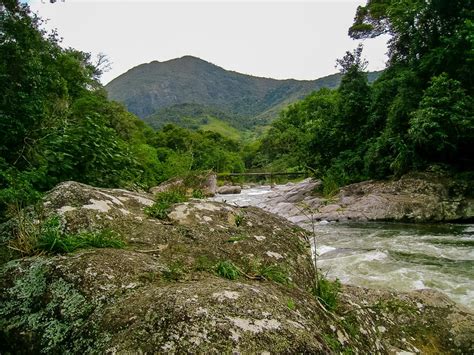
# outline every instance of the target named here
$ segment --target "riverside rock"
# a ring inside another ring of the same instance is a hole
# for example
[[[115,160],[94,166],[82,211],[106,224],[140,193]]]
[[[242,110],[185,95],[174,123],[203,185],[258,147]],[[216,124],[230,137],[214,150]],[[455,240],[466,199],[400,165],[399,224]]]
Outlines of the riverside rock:
[[[415,222],[455,222],[468,221],[474,219],[474,196],[468,182],[458,180],[432,173],[413,173],[404,176],[397,180],[377,181],[368,181],[352,184],[341,188],[337,194],[330,198],[326,198],[315,192],[320,185],[320,181],[305,180],[299,183],[292,183],[274,188],[270,193],[266,194],[263,200],[256,205],[273,213],[284,216],[295,222],[306,219],[309,212],[315,220],[340,221],[392,221]]]
[[[143,210],[153,203],[154,195],[117,189],[96,188],[73,182],[65,182],[45,195],[40,213],[29,211],[35,221],[53,214],[60,216],[63,228],[69,233],[109,229],[119,233],[127,244],[125,248],[84,249],[61,255],[42,255],[19,258],[4,264],[0,272],[0,352],[91,353],[264,353],[338,353],[346,348],[361,353],[391,353],[399,351],[420,351],[472,353],[473,315],[441,294],[429,291],[406,294],[345,286],[340,296],[340,306],[335,313],[325,311],[320,302],[308,292],[313,280],[312,266],[307,232],[279,217],[254,207],[242,208],[217,202],[197,200],[174,205],[166,221],[148,217]],[[218,277],[215,265],[224,261],[232,262],[240,271],[240,277],[235,280]],[[257,271],[271,267],[284,273],[286,281],[279,283]]]
[[[241,192],[241,187],[236,185],[225,185],[218,188],[217,191],[218,194],[240,194]]]
[[[149,192],[152,194],[163,192],[178,188],[188,189],[188,188],[201,190],[204,196],[210,197],[216,195],[217,185],[217,175],[211,172],[198,175],[186,179],[180,178],[175,178],[164,182],[157,186],[150,188]]]

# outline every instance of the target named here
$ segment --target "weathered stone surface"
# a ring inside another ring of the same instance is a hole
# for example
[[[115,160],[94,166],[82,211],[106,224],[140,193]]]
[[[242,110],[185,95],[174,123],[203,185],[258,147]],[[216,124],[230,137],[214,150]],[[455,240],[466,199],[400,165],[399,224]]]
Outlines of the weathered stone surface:
[[[318,187],[319,182],[306,180],[296,184],[289,184],[279,187],[265,196],[264,200],[256,205],[276,214],[286,216],[291,220],[296,221],[303,215],[302,210],[313,215],[316,220],[339,221],[349,220],[366,221],[384,220],[389,221],[431,222],[472,220],[474,216],[474,197],[467,194],[468,187],[462,182],[456,181],[450,178],[428,173],[408,174],[397,181],[368,181],[354,184],[343,187],[336,196],[329,198],[320,197],[313,190]]]
[[[241,190],[241,187],[239,186],[229,185],[225,185],[218,188],[217,189],[217,193],[220,194],[240,194]]]
[[[204,173],[200,175],[193,176],[191,181],[187,181],[191,179],[191,178],[183,179],[181,178],[173,179],[164,182],[157,186],[150,188],[149,192],[152,194],[156,194],[162,192],[168,191],[174,188],[195,189],[199,189],[206,196],[215,196],[217,189],[217,175],[214,173]]]
[[[184,183],[182,179],[177,179],[173,180],[164,182],[157,186],[150,188],[149,191],[152,194],[156,194],[162,192],[168,191],[174,188],[180,187],[184,186]]]
[[[241,208],[211,201],[193,201],[174,206],[167,221],[148,218],[142,210],[152,203],[153,195],[114,189],[100,189],[68,181],[60,185],[45,196],[43,214],[57,213],[61,215],[66,229],[71,232],[109,228],[121,234],[128,244],[125,249],[87,249],[64,255],[28,257],[11,261],[0,270],[0,352],[57,353],[266,353],[338,353],[347,348],[360,353],[387,353],[397,351],[421,351],[472,353],[473,315],[438,293],[397,294],[392,292],[345,287],[340,297],[341,307],[334,313],[326,312],[317,300],[307,291],[312,282],[311,261],[305,232],[285,220],[256,208]],[[287,274],[291,284],[279,284],[254,273],[261,266],[277,266]],[[232,261],[242,273],[238,280],[231,281],[217,276],[214,265],[223,260]]]

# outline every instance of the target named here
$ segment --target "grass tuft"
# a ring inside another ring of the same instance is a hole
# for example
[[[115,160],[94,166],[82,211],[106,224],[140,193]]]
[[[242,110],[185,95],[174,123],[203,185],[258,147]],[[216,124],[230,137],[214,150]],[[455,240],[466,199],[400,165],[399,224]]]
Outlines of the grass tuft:
[[[70,234],[65,232],[59,215],[53,215],[43,221],[37,221],[35,222],[28,218],[23,217],[19,220],[16,232],[16,238],[11,241],[10,246],[13,249],[19,251],[25,255],[32,255],[44,253],[44,252],[56,254],[69,253],[82,248],[123,248],[126,244],[119,234],[108,229]]]
[[[280,266],[278,265],[271,265],[267,266],[263,266],[260,270],[260,275],[269,280],[282,284],[289,284],[290,282],[288,274],[286,270]]]
[[[240,275],[240,273],[236,266],[230,261],[226,260],[227,261],[220,261],[215,267],[216,273],[220,276],[226,278],[230,280],[234,280],[238,278]]]
[[[144,209],[145,214],[151,217],[161,219],[166,219],[169,212],[171,206],[176,203],[186,202],[188,199],[186,195],[186,191],[182,188],[178,188],[167,191],[161,192],[156,195],[155,202],[153,205]]]
[[[237,227],[241,226],[243,223],[244,219],[244,215],[240,213],[234,216],[234,222]]]
[[[341,283],[337,278],[334,282],[323,277],[318,279],[318,284],[311,290],[314,296],[318,298],[327,310],[332,311],[336,310],[338,306],[338,299],[341,288]]]

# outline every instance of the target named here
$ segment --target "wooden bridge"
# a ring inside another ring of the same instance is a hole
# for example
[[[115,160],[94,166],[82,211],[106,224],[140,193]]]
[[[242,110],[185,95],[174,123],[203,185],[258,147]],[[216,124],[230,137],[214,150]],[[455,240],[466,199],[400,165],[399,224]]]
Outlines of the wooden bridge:
[[[248,172],[246,173],[219,173],[218,172],[217,177],[229,177],[250,176],[261,176],[270,177],[270,178],[274,176],[308,176],[311,174],[308,172]]]
[[[248,172],[244,173],[218,173],[217,176],[218,179],[234,182],[234,179],[245,178],[250,179],[250,181],[260,181],[265,180],[271,183],[278,181],[279,178],[286,178],[288,179],[300,177],[307,177],[311,176],[310,172]]]

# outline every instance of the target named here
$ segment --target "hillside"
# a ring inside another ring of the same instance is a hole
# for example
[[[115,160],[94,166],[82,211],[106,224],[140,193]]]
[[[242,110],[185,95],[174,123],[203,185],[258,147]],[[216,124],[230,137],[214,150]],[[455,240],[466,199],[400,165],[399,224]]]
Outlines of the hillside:
[[[152,124],[158,117],[146,118],[156,112],[159,117],[163,116],[163,109],[182,104],[198,104],[225,112],[224,116],[232,117],[231,123],[235,127],[241,129],[267,123],[278,115],[279,111],[288,104],[304,97],[313,91],[323,87],[334,88],[338,86],[341,78],[340,74],[335,74],[312,81],[286,80],[280,80],[256,77],[226,70],[196,57],[187,56],[163,62],[155,61],[135,67],[110,82],[106,87],[110,99],[124,103],[129,111],[137,115],[155,127],[161,124]],[[223,120],[229,122],[228,118]]]

